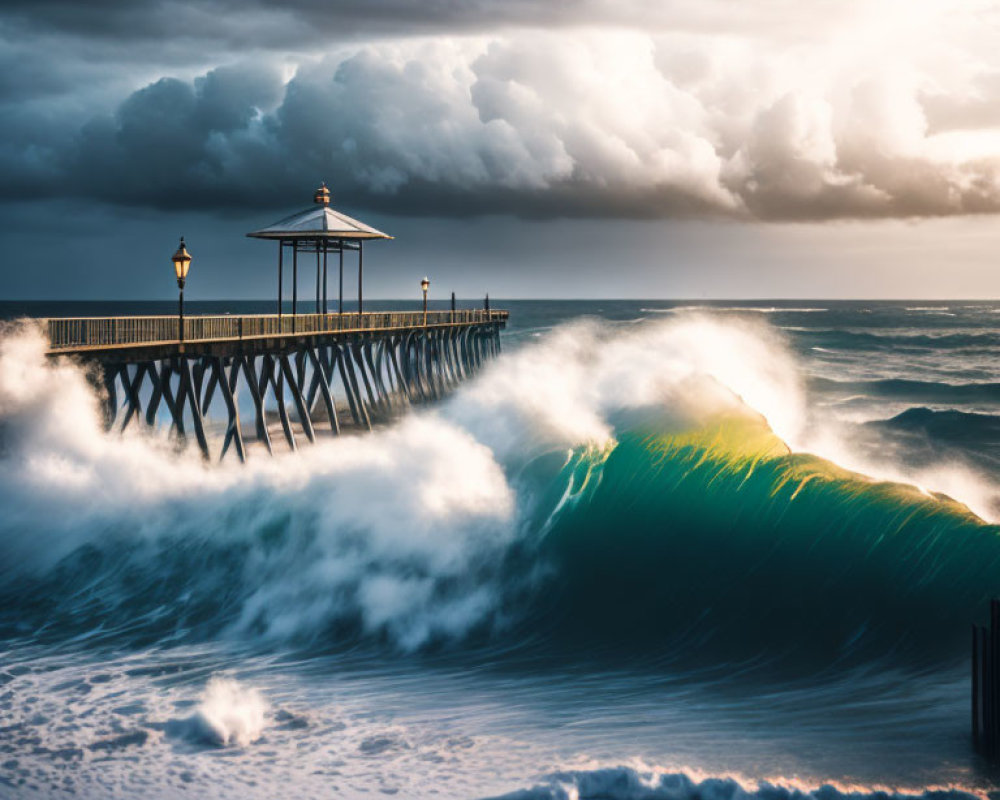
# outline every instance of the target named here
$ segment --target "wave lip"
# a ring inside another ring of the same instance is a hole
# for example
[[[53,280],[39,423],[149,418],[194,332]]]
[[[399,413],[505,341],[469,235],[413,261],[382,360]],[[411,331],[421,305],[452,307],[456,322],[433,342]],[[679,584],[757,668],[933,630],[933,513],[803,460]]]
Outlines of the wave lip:
[[[864,790],[843,788],[830,784],[813,787],[795,785],[783,782],[763,782],[753,786],[745,786],[735,779],[713,777],[697,780],[683,773],[641,772],[628,767],[613,767],[594,770],[558,772],[548,775],[536,786],[493,797],[488,800],[867,800],[982,800],[982,796],[959,788],[934,788],[912,793],[876,789]]]

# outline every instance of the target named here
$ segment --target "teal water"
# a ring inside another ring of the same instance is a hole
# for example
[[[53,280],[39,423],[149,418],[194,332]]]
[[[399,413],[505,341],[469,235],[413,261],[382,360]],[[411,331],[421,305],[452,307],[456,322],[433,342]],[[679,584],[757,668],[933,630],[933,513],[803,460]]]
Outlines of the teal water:
[[[968,743],[967,633],[1000,583],[997,474],[1000,437],[999,303],[829,302],[492,301],[512,311],[501,360],[437,407],[415,410],[375,434],[326,440],[301,453],[208,467],[160,434],[106,435],[89,384],[73,364],[45,364],[37,337],[12,321],[0,351],[0,797],[358,797],[381,793],[415,797],[730,797],[740,790],[780,798],[830,783],[829,798],[848,788],[987,792],[995,780]],[[0,304],[2,317],[172,312],[172,304]],[[191,313],[268,312],[268,303],[194,305]]]

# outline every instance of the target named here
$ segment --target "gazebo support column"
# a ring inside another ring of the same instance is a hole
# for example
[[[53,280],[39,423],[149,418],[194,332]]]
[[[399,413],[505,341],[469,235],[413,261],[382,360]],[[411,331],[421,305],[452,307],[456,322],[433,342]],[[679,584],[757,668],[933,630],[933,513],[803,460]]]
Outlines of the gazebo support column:
[[[296,326],[297,304],[297,262],[298,242],[293,240],[293,289],[292,312],[293,319],[292,324],[292,331],[294,334]]]
[[[323,313],[325,316],[328,312],[328,302],[327,298],[328,280],[327,259],[328,243],[325,239],[323,242],[323,294],[322,302],[323,306]]]
[[[339,297],[338,312],[341,316],[343,313],[343,276],[344,256],[343,247],[344,243],[342,239],[339,242]]]
[[[282,314],[283,273],[283,255],[284,241],[279,239],[278,262],[278,290],[277,313],[280,320]]]
[[[317,315],[321,313],[321,244],[320,240],[316,240],[316,297],[315,302]]]
[[[358,302],[359,324],[360,325],[361,316],[363,312],[363,241],[359,239],[358,244]]]

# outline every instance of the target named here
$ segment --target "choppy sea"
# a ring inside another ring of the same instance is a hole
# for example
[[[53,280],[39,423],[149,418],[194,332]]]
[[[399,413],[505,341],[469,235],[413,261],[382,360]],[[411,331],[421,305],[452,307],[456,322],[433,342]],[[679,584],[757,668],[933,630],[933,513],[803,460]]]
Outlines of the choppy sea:
[[[866,796],[871,793],[986,795],[997,777],[971,750],[969,726],[969,634],[1000,582],[1000,302],[817,302],[493,301],[512,312],[501,357],[444,401],[410,410],[371,434],[325,438],[301,451],[208,465],[160,429],[105,433],[96,392],[78,364],[45,360],[43,337],[18,316],[171,312],[171,304],[0,304],[6,326],[0,335],[0,798],[460,798],[652,800]],[[189,313],[268,311],[266,304],[194,304]]]

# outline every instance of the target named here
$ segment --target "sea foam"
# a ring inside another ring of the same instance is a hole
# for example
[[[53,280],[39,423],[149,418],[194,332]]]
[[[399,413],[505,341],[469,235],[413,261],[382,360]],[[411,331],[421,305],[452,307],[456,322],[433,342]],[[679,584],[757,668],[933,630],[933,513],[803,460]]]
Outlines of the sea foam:
[[[191,725],[197,739],[221,746],[247,746],[260,738],[264,730],[268,705],[258,689],[244,687],[234,679],[216,676],[209,680]]]

